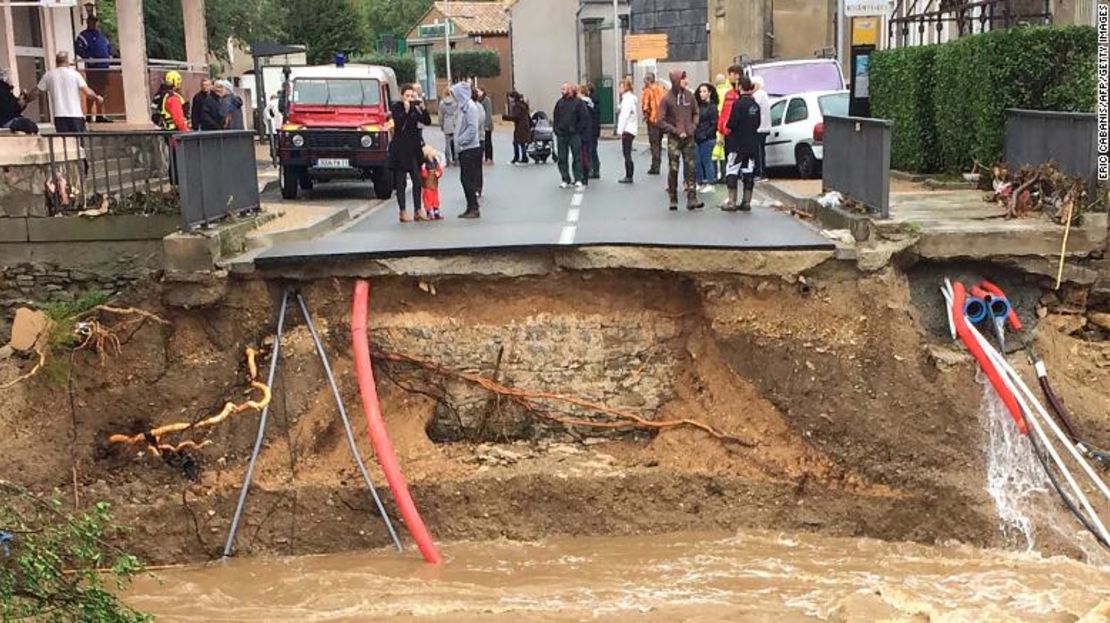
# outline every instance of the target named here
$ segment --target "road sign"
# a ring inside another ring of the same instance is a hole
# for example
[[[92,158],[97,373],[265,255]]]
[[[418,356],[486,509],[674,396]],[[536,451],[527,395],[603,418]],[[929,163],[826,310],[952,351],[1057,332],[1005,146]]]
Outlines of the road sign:
[[[650,59],[668,59],[668,35],[664,34],[630,34],[625,37],[625,57],[631,61],[640,61]]]
[[[844,7],[845,15],[849,17],[860,16],[875,16],[888,15],[894,11],[895,0],[844,0]]]

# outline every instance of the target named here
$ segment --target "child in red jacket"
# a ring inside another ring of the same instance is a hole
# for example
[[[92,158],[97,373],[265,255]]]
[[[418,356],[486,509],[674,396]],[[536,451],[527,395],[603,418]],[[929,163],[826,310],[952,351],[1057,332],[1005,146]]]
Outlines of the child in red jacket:
[[[422,200],[424,208],[431,220],[443,220],[440,211],[440,202],[439,183],[443,173],[443,168],[439,161],[438,154],[435,149],[426,145],[423,149],[423,161],[421,165],[422,190]]]

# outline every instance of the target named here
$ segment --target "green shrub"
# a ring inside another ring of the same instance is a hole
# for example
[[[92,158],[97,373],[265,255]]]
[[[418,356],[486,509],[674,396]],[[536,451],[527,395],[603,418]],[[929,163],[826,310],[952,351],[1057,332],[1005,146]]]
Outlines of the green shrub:
[[[873,57],[872,72],[871,104],[876,116],[890,120],[893,124],[892,139],[892,168],[909,171],[924,171],[937,169],[940,161],[937,149],[936,127],[932,120],[933,73],[932,68],[937,46],[899,48],[877,54]]]
[[[1090,112],[1094,107],[1096,50],[1097,40],[1094,28],[1082,26],[1061,27],[1024,27],[967,37],[941,45],[883,51],[875,54],[871,84],[873,115],[893,121],[892,166],[918,172],[968,170],[976,160],[989,166],[1003,157],[1006,108]]]
[[[416,82],[416,62],[414,57],[402,55],[380,54],[359,55],[353,62],[385,66],[393,69],[400,84]]]
[[[452,72],[452,78],[456,80],[474,78],[491,78],[499,76],[501,71],[501,61],[499,53],[495,50],[483,48],[468,50],[452,51],[451,56]],[[434,56],[435,73],[440,76],[446,76],[446,61],[444,52],[437,52]]]

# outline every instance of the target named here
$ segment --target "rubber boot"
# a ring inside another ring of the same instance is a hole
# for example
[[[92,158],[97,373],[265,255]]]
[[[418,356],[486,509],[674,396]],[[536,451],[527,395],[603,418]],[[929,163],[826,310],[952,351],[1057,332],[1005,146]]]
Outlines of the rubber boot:
[[[751,200],[753,192],[751,189],[744,189],[742,201],[739,207],[739,210],[745,212],[751,212]]]
[[[732,212],[737,211],[736,201],[737,197],[737,189],[733,188],[729,188],[727,191],[727,199],[720,207],[721,211]]]
[[[696,191],[692,192],[688,192],[687,197],[687,210],[692,211],[698,210],[704,208],[704,204],[699,198],[699,196]]]
[[[678,211],[678,200],[677,195],[671,194],[673,195],[669,195],[669,211]]]

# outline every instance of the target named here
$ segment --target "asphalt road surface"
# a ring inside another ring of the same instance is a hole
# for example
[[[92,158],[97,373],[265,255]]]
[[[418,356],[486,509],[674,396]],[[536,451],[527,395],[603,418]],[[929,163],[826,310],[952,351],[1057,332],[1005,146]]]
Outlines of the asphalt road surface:
[[[456,217],[466,208],[457,168],[447,168],[441,186],[443,221],[399,224],[396,201],[384,202],[347,227],[319,239],[276,246],[256,258],[262,263],[295,261],[338,256],[385,257],[480,250],[570,246],[607,245],[688,248],[781,250],[832,248],[832,244],[809,225],[765,205],[757,189],[752,213],[724,213],[715,206],[723,199],[724,188],[701,196],[707,208],[693,212],[687,211],[682,196],[679,211],[669,212],[666,194],[666,155],[661,176],[645,175],[651,157],[645,147],[637,146],[635,184],[627,185],[615,182],[623,173],[623,162],[618,141],[603,141],[600,147],[601,180],[594,180],[584,192],[559,188],[560,178],[555,164],[515,167],[508,164],[512,157],[511,132],[502,130],[494,133],[496,164],[484,167],[484,195],[481,200],[481,220],[461,220]],[[343,189],[321,184],[314,193],[340,201]],[[443,135],[430,127],[425,138],[438,149],[442,148]],[[366,192],[345,184],[355,192]]]

